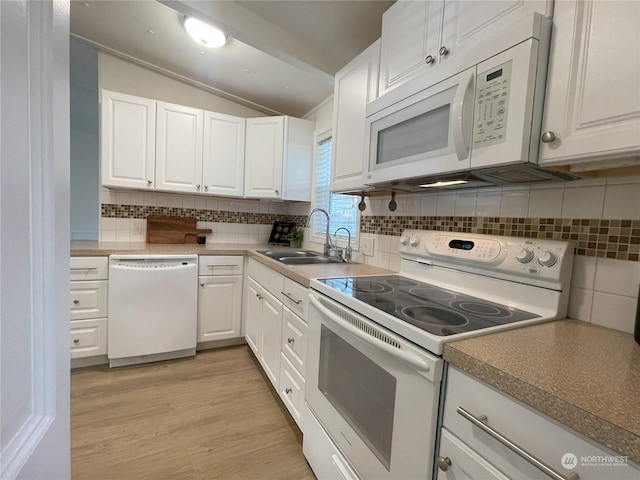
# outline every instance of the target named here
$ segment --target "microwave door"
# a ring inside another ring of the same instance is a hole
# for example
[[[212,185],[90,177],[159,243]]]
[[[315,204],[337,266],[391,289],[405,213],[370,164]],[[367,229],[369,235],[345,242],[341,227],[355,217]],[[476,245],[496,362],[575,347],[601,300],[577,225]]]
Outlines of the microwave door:
[[[373,184],[424,176],[466,170],[470,167],[470,149],[474,102],[475,66],[434,86],[417,93],[402,101],[388,107],[367,118],[367,130],[369,149],[367,166],[366,183]]]

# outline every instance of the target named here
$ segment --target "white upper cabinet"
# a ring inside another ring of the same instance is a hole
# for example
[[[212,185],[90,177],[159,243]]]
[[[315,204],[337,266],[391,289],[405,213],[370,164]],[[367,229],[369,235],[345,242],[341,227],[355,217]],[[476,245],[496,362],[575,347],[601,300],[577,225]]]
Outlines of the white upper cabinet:
[[[624,163],[624,158],[640,154],[640,44],[638,33],[640,14],[640,1],[604,1],[579,0],[556,2],[543,122],[540,165],[574,164],[608,159],[595,167],[617,166]]]
[[[236,196],[243,196],[245,153],[245,119],[213,112],[204,112],[204,135],[203,158],[202,181],[204,192],[213,195]]]
[[[314,122],[288,117],[265,117],[246,119],[245,180],[245,198],[273,198],[287,200],[310,201],[312,159],[313,155],[313,140]]]
[[[101,169],[101,185],[108,187],[118,187],[144,189],[154,189],[155,143],[155,120],[156,102],[149,99],[103,90],[101,100],[101,124],[100,147]]]
[[[202,183],[203,123],[204,114],[202,110],[157,101],[156,146],[156,189],[160,190],[176,192],[197,193],[203,190]]]
[[[407,1],[396,2],[383,14],[380,74],[380,95],[417,76],[434,76],[434,81],[442,80],[511,46],[509,36],[504,31],[536,12],[545,15],[551,11],[552,1],[540,0],[503,0],[487,1],[449,0]]]
[[[331,192],[351,192],[365,189],[363,182],[363,171],[366,153],[365,142],[365,124],[366,104],[377,97],[378,85],[378,74],[380,51],[380,40],[378,40],[336,74],[335,80],[333,123],[331,183]]]

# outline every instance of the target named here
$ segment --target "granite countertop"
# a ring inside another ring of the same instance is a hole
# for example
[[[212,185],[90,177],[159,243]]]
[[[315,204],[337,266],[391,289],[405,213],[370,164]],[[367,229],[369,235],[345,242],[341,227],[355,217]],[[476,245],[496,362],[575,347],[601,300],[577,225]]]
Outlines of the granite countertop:
[[[579,321],[566,319],[453,342],[445,345],[443,357],[453,365],[616,452],[630,457],[634,462],[640,463],[640,346],[634,340],[632,335]]]
[[[286,265],[258,253],[259,250],[285,250],[289,247],[282,247],[266,244],[207,244],[203,245],[193,244],[159,244],[115,242],[77,241],[71,241],[71,256],[105,256],[113,254],[125,255],[130,254],[138,255],[169,254],[229,255],[237,255],[248,256],[304,286],[309,288],[311,278],[319,278],[374,275],[380,275],[394,273],[388,270],[369,265],[356,263],[350,264],[294,265]]]

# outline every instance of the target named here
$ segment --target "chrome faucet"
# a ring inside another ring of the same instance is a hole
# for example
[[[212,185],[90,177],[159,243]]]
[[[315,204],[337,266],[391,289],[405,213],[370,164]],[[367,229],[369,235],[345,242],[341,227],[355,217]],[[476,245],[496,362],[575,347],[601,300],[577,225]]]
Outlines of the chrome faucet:
[[[338,231],[343,230],[347,231],[348,237],[348,245],[341,259],[342,261],[346,263],[350,263],[351,261],[352,253],[352,249],[350,245],[351,243],[351,234],[349,230],[345,227],[339,227],[334,233],[334,237],[336,236]]]
[[[308,219],[307,227],[309,227],[311,224],[312,217],[314,213],[319,212],[323,213],[326,216],[327,220],[324,249],[323,253],[325,257],[329,257],[333,246],[331,241],[329,232],[330,224],[330,218],[329,214],[326,210],[319,208],[314,208],[310,213]]]

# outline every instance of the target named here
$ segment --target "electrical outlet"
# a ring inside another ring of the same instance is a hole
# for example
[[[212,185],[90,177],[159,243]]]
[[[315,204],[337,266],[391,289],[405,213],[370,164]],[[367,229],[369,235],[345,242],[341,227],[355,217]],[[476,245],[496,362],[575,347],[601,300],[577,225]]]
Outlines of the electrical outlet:
[[[374,238],[369,236],[362,236],[361,238],[360,245],[362,254],[366,256],[373,256],[374,254]]]
[[[135,235],[143,235],[143,222],[134,222],[136,221],[132,222],[132,234]]]

